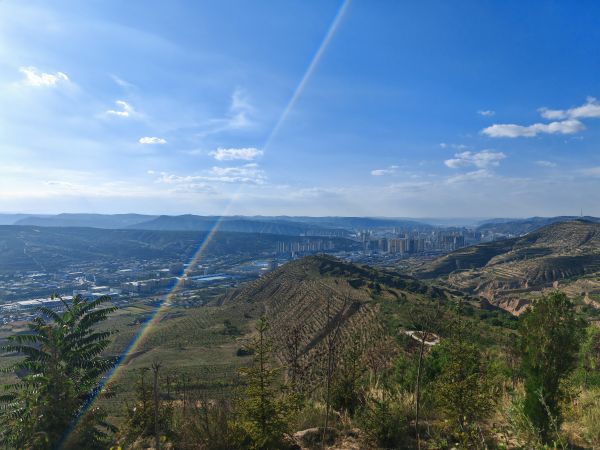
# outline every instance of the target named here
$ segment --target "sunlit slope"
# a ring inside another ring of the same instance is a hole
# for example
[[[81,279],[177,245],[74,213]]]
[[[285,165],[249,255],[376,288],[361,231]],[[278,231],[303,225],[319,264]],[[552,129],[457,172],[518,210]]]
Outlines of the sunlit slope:
[[[504,306],[503,302],[510,300],[526,299],[528,293],[554,287],[559,287],[582,277],[594,278],[600,271],[600,224],[582,220],[575,220],[550,225],[537,230],[522,237],[487,243],[461,249],[439,258],[417,271],[416,275],[420,278],[440,278],[451,286],[473,294],[481,295]],[[517,312],[526,304],[521,302]]]
[[[399,349],[397,344],[414,323],[413,311],[431,308],[440,303],[446,313],[456,306],[457,298],[447,291],[436,288],[408,276],[352,264],[327,256],[315,256],[292,262],[265,276],[226,298],[225,305],[254,305],[269,321],[273,340],[279,359],[288,366],[293,365],[294,351],[298,356],[297,364],[302,373],[302,379],[297,381],[316,388],[322,380],[325,362],[332,340],[335,340],[336,352],[347,354],[352,347],[364,355],[372,355],[366,359],[377,365],[377,360]],[[483,323],[482,331],[488,326]]]

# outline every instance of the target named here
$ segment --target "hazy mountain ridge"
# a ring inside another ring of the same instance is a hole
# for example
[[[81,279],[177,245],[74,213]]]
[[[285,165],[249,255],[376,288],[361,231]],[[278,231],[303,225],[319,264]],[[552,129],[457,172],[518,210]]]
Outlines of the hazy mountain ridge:
[[[150,220],[156,217],[151,215],[135,214],[72,214],[65,213],[56,215],[30,215],[16,220],[12,225],[28,225],[50,227],[91,227],[96,228],[119,229],[126,228],[130,226]]]
[[[297,236],[306,234],[312,231],[319,232],[325,232],[330,231],[332,235],[336,230],[330,230],[292,221],[271,221],[264,219],[260,220],[251,218],[233,217],[201,216],[190,215],[174,216],[169,216],[163,215],[149,221],[135,224],[128,228],[155,230],[182,230],[209,231],[216,228],[221,231],[286,235]]]
[[[588,216],[583,217],[575,216],[558,216],[554,217],[535,217],[520,219],[491,219],[480,222],[477,228],[478,231],[484,232],[501,234],[505,235],[520,236],[535,230],[554,223],[566,222],[576,220],[586,220],[592,222],[600,222],[600,218]]]
[[[0,224],[11,225],[29,225],[53,227],[87,227],[116,229],[121,228],[151,229],[160,230],[189,230],[202,231],[210,229],[218,222],[224,231],[261,232],[276,234],[300,234],[312,231],[357,230],[373,228],[409,228],[427,230],[437,227],[424,220],[399,218],[355,217],[348,217],[328,216],[322,217],[300,216],[206,216],[190,214],[178,215],[113,214],[91,214],[64,213],[56,215],[42,214],[0,214]]]
[[[191,258],[208,236],[207,231],[126,230],[116,229],[16,226],[0,226],[0,250],[3,256],[0,260],[0,272],[31,271],[48,271],[78,263],[87,263],[101,260],[112,262],[141,260],[155,258],[163,258],[186,262]],[[217,231],[205,248],[205,255],[247,254],[255,256],[264,251],[273,252],[277,241],[288,241],[295,237],[267,234],[251,233],[240,233]],[[356,247],[358,243],[342,238],[327,238],[350,248]]]

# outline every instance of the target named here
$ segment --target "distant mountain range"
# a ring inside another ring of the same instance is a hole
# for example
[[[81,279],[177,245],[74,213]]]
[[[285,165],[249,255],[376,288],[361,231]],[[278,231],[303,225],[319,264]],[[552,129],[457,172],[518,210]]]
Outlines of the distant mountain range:
[[[86,227],[112,229],[122,229],[127,228],[149,221],[154,220],[157,216],[144,215],[138,214],[116,214],[112,215],[96,214],[64,214],[54,215],[32,215],[19,217],[14,222],[5,224],[20,225],[30,225],[50,227]]]
[[[486,243],[464,248],[440,257],[416,270],[415,275],[420,278],[441,280],[441,284],[471,294],[486,298],[490,301],[515,313],[520,313],[532,297],[546,289],[558,287],[575,296],[582,296],[586,302],[593,302],[592,298],[600,293],[600,223],[590,220],[578,219],[559,222],[544,226],[523,236]]]
[[[387,218],[347,217],[234,216],[215,216],[183,215],[173,216],[165,215],[117,214],[113,215],[95,214],[64,214],[53,215],[0,214],[0,225],[29,225],[49,227],[86,227],[112,229],[133,229],[187,231],[208,231],[214,229],[216,224],[219,223],[218,229],[223,231],[274,234],[283,235],[334,235],[343,236],[352,231],[377,228],[395,228],[428,231],[434,229],[433,225],[412,220]]]
[[[257,233],[298,236],[303,235],[330,235],[345,236],[353,232],[370,229],[391,229],[429,232],[435,229],[446,228],[472,228],[487,234],[491,233],[506,236],[521,236],[549,224],[579,219],[575,216],[537,217],[522,219],[496,218],[478,221],[465,219],[439,219],[431,218],[423,219],[351,217],[267,216],[204,216],[188,214],[184,215],[104,214],[74,214],[64,213],[55,215],[0,214],[0,225],[31,225],[49,227],[86,227],[112,229],[132,229],[190,231],[211,231],[218,222],[218,229],[222,231]],[[600,223],[600,218],[584,217],[587,221]]]

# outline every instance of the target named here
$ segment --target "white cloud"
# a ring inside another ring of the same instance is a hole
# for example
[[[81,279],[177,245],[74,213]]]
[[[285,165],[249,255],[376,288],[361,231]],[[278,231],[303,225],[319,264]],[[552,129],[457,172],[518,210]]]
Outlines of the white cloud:
[[[112,115],[122,117],[129,117],[136,113],[135,112],[134,108],[128,103],[122,100],[118,100],[114,103],[121,108],[120,109],[110,110],[105,111],[108,115]]]
[[[160,145],[168,143],[165,139],[157,137],[141,137],[138,142],[141,144],[150,145],[155,145],[159,144]]]
[[[249,161],[254,159],[263,155],[263,151],[256,148],[249,147],[247,148],[219,148],[215,151],[210,152],[210,155],[214,157],[215,159],[220,161],[235,160],[244,160]]]
[[[448,167],[455,169],[465,167],[474,166],[481,169],[493,166],[498,166],[501,160],[505,159],[506,155],[501,152],[495,152],[489,150],[485,150],[475,153],[476,152],[467,151],[455,154],[453,159],[444,160],[444,164]]]
[[[565,119],[600,118],[600,103],[598,103],[597,99],[593,97],[588,97],[583,105],[565,110],[556,109],[540,108],[539,111],[542,117],[550,120]]]
[[[551,168],[557,167],[557,165],[555,162],[544,160],[539,160],[535,162],[537,165],[542,167]]]
[[[464,182],[477,181],[485,179],[492,178],[493,177],[493,173],[486,169],[480,169],[475,171],[469,172],[451,177],[447,178],[447,183],[452,184],[460,183]]]
[[[255,184],[260,185],[266,183],[267,178],[264,171],[255,163],[250,163],[242,166],[232,167],[212,167],[207,175],[177,175],[164,172],[159,173],[159,177],[157,181],[165,184],[184,185],[196,184],[202,182],[234,183]],[[157,174],[153,171],[146,172],[151,175]]]
[[[600,118],[600,104],[595,97],[588,97],[583,105],[567,109],[551,109],[544,107],[537,109],[541,116],[552,122],[546,123],[536,123],[531,125],[525,126],[514,124],[495,124],[482,130],[482,134],[495,138],[500,137],[516,138],[517,137],[534,137],[540,134],[574,134],[584,130],[585,126],[579,119],[592,118]]]
[[[554,110],[543,107],[544,108],[539,108],[538,111],[543,118],[550,120],[557,120],[566,119],[568,116],[564,110]]]
[[[399,167],[400,166],[395,165],[391,165],[393,166],[390,166],[385,169],[376,169],[371,171],[371,175],[374,176],[381,176],[395,173]]]
[[[481,116],[490,117],[495,115],[495,111],[491,110],[480,110],[476,112]]]
[[[25,77],[23,83],[30,86],[41,87],[51,87],[56,85],[61,82],[70,82],[69,78],[64,72],[47,73],[41,72],[36,67],[30,66],[25,67],[20,67],[19,70]]]
[[[581,131],[586,128],[580,121],[573,119],[569,119],[561,121],[551,122],[547,124],[538,123],[528,126],[524,126],[513,124],[495,124],[484,129],[482,133],[494,138],[501,137],[515,138],[518,137],[534,137],[540,134],[573,134]]]

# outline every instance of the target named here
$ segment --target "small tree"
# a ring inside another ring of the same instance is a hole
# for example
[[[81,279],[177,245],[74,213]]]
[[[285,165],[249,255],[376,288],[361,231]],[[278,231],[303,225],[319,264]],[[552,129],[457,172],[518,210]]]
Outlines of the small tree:
[[[576,315],[574,306],[564,293],[557,292],[541,297],[521,318],[521,338],[522,370],[524,375],[526,396],[524,402],[524,412],[538,431],[542,440],[548,443],[553,433],[558,431],[561,421],[560,406],[561,394],[561,380],[575,368],[583,325]]]
[[[479,348],[475,345],[460,339],[442,341],[436,351],[436,357],[440,358],[441,364],[441,371],[433,384],[433,394],[436,404],[448,421],[448,430],[454,439],[460,442],[468,448],[478,448],[482,442],[478,425],[490,415],[494,401],[494,383],[487,364]]]
[[[6,392],[0,399],[4,403],[0,416],[0,428],[2,432],[2,440],[15,448],[50,449],[60,445],[62,449],[79,448],[106,448],[108,437],[106,432],[113,428],[105,422],[105,412],[100,408],[86,408],[97,393],[99,379],[111,366],[114,361],[101,355],[109,343],[110,331],[97,331],[97,327],[116,307],[98,308],[110,298],[102,297],[93,301],[87,301],[77,295],[70,303],[59,298],[64,308],[64,312],[58,312],[46,307],[39,307],[36,311],[39,315],[28,324],[29,332],[10,336],[2,350],[19,353],[25,357],[11,368],[17,374],[19,382],[4,387]]]
[[[146,368],[140,369],[138,378],[135,384],[135,396],[132,403],[128,402],[125,406],[126,419],[119,432],[119,443],[127,446],[139,440],[146,441],[154,440],[154,447],[160,446],[160,440],[163,436],[170,440],[175,438],[173,423],[173,408],[171,403],[161,401],[157,362],[152,365],[153,378],[150,382],[146,377],[147,372],[152,369]]]
[[[266,335],[268,325],[265,319],[261,317],[256,326],[257,335],[250,347],[254,352],[254,365],[241,370],[241,374],[246,377],[246,385],[242,397],[239,403],[241,420],[241,427],[250,439],[250,448],[257,450],[272,450],[285,448],[284,438],[288,430],[291,408],[284,395],[283,389],[277,385],[281,369],[274,367],[271,362],[272,352],[271,345]]]
[[[401,394],[398,390],[389,390],[387,386],[383,385],[374,387],[365,393],[362,406],[358,412],[357,420],[367,440],[376,445],[385,448],[408,448],[409,434],[409,418],[412,414],[412,405]]]
[[[354,414],[360,403],[361,398],[361,383],[365,370],[362,358],[363,354],[364,346],[361,341],[361,337],[357,332],[353,337],[340,356],[340,362],[336,376],[333,381],[331,389],[331,403],[334,408],[346,411],[351,414]]]
[[[441,306],[439,302],[436,302],[435,307],[431,309],[427,308],[422,310],[417,309],[413,310],[414,324],[416,331],[418,331],[419,345],[418,361],[415,388],[415,428],[417,439],[417,446],[419,450],[421,449],[420,430],[421,396],[421,387],[422,381],[423,365],[425,354],[425,345],[429,338],[433,336],[433,331],[439,327],[439,322],[441,315]]]
[[[580,350],[580,370],[583,380],[583,384],[586,389],[589,385],[596,386],[600,384],[600,329],[590,326],[586,331]]]
[[[334,378],[337,368],[341,344],[340,339],[341,330],[343,323],[343,317],[350,307],[350,296],[347,291],[342,294],[341,306],[337,312],[335,307],[336,297],[332,295],[326,296],[325,315],[326,322],[325,329],[329,331],[324,338],[325,348],[325,391],[324,395],[325,399],[325,418],[322,439],[322,447],[325,445],[326,437],[330,424],[331,406],[331,397]]]

